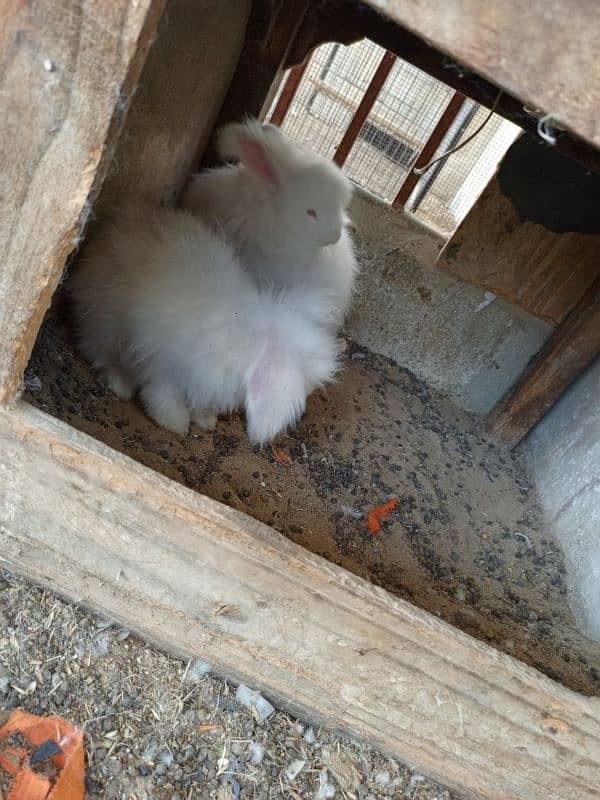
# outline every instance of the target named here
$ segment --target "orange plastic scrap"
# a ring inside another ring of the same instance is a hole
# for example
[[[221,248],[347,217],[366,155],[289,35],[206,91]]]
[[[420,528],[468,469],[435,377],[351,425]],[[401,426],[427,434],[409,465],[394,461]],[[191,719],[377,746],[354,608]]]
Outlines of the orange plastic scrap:
[[[394,497],[387,502],[377,506],[370,511],[364,524],[364,525],[372,535],[377,535],[381,530],[381,524],[391,513],[397,505],[398,501],[398,497]]]
[[[32,770],[29,765],[27,752],[22,749],[4,749],[0,758],[0,766],[15,777],[11,790],[6,800],[83,800],[85,790],[84,779],[84,765],[83,732],[60,717],[38,717],[17,708],[0,729],[0,740],[14,733],[19,733],[36,748],[51,740],[58,746],[61,752],[50,757],[59,771],[53,787],[50,780]]]
[[[50,780],[33,772],[29,767],[23,767],[16,776],[7,800],[45,800],[49,797],[48,793],[50,789]]]
[[[277,463],[282,466],[288,467],[292,464],[292,460],[289,454],[282,450],[276,450],[272,444],[271,449],[276,462]]]

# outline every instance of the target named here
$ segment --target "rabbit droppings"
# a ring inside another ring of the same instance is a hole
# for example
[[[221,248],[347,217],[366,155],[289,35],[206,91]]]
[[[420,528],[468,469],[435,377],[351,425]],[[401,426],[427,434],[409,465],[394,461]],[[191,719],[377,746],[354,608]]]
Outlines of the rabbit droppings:
[[[335,164],[295,144],[276,127],[249,120],[243,124],[233,123],[224,127],[218,136],[219,151],[223,160],[238,159],[239,165],[230,164],[203,172],[193,177],[183,197],[182,205],[203,218],[222,231],[238,252],[242,261],[260,285],[283,287],[302,285],[332,290],[333,324],[340,325],[351,301],[358,266],[347,224],[346,210],[352,195],[352,184]]]
[[[95,368],[102,371],[110,388],[122,399],[130,399],[137,390],[148,413],[160,426],[184,435],[191,420],[206,430],[215,426],[217,415],[243,406],[246,412],[248,435],[253,442],[263,444],[297,421],[304,409],[307,394],[331,380],[337,368],[337,344],[326,324],[331,308],[327,292],[305,289],[259,290],[237,260],[230,246],[198,219],[183,211],[144,207],[124,209],[90,245],[80,269],[70,281],[82,353]]]

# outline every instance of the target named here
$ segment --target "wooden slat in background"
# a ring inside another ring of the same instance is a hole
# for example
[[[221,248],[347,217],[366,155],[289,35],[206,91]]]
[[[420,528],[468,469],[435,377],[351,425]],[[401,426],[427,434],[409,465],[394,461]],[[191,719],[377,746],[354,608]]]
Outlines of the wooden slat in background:
[[[593,282],[600,267],[600,236],[581,233],[555,233],[536,223],[521,220],[511,202],[503,193],[497,181],[492,180],[440,255],[437,263],[439,267],[458,276],[464,280],[493,292],[552,324],[559,324],[582,297]]]

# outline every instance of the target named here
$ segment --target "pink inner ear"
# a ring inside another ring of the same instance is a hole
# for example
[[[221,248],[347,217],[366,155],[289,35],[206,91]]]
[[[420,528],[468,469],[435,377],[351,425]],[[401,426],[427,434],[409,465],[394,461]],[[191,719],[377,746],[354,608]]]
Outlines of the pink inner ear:
[[[262,145],[254,140],[250,139],[242,139],[240,145],[242,160],[256,175],[270,184],[277,185],[279,182],[277,174],[274,168],[269,161]]]

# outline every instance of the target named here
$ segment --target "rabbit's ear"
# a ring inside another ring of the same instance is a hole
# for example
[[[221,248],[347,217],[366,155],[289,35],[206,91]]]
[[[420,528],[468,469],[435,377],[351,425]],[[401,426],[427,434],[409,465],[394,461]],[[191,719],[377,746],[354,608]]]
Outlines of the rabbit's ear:
[[[225,159],[236,158],[262,180],[272,185],[278,185],[280,181],[278,172],[272,155],[266,145],[265,129],[259,124],[253,121],[249,121],[244,124],[234,123],[227,125],[219,133],[219,154]]]
[[[306,400],[306,390],[303,375],[297,364],[291,363],[289,353],[282,352],[276,342],[271,341],[266,344],[262,353],[248,371],[245,380],[246,397],[245,402],[248,435],[253,442],[263,445],[298,420],[304,409]]]
[[[264,181],[273,185],[279,185],[279,178],[277,172],[268,155],[263,145],[259,142],[251,138],[247,138],[243,137],[240,142],[241,158],[242,163]]]

